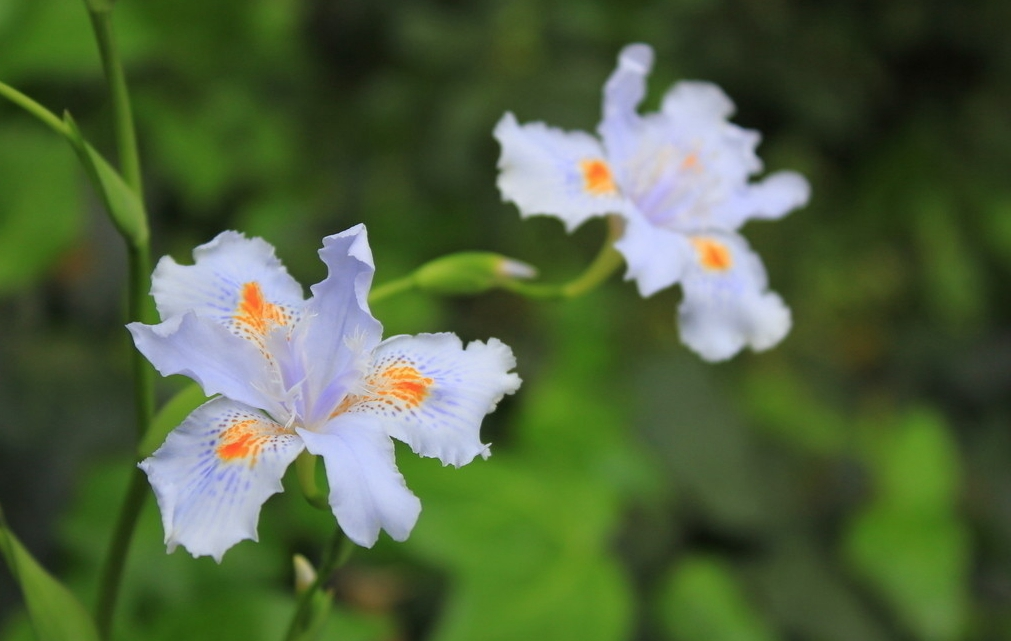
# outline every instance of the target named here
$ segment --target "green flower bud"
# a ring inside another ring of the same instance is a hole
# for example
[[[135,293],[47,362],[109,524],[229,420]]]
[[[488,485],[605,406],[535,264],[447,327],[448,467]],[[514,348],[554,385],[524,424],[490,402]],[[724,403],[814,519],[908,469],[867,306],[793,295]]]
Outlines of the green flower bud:
[[[492,252],[461,252],[436,259],[420,267],[413,276],[414,283],[420,290],[438,294],[463,295],[478,294],[514,281],[534,278],[537,273],[535,268],[525,263]]]

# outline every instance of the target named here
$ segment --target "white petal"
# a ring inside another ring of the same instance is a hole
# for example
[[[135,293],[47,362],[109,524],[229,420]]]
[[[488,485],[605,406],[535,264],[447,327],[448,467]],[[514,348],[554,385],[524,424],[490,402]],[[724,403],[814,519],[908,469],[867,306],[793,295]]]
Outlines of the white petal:
[[[346,413],[370,417],[392,436],[410,445],[415,452],[458,467],[469,462],[477,455],[488,456],[488,446],[481,442],[479,431],[484,416],[492,411],[504,395],[514,393],[520,385],[520,377],[509,371],[517,364],[510,348],[496,338],[485,343],[473,341],[464,349],[458,336],[449,333],[393,337],[381,343],[375,351],[373,365],[367,377],[367,393],[352,399],[343,408]]]
[[[687,266],[693,258],[692,246],[684,235],[653,225],[639,214],[627,217],[623,236],[615,243],[615,247],[624,257],[628,266],[625,280],[635,280],[641,296],[647,297],[680,281]]]
[[[682,81],[675,84],[664,96],[662,107],[662,111],[673,118],[713,123],[728,119],[735,111],[734,104],[721,88],[712,83],[700,81]]]
[[[252,342],[240,338],[213,320],[198,317],[192,313],[174,316],[159,325],[150,326],[139,323],[132,323],[126,326],[133,336],[136,347],[155,367],[164,376],[181,374],[196,381],[208,396],[218,394],[269,411],[276,411],[275,399],[282,395],[278,389],[271,363],[265,353]]]
[[[519,126],[512,113],[506,113],[495,127],[494,134],[503,148],[498,164],[500,172],[497,183],[504,200],[515,203],[523,216],[538,215],[552,215],[561,219],[570,232],[591,217],[620,212],[625,204],[599,141],[589,134],[582,132],[566,132],[538,122]]]
[[[201,406],[168,436],[164,444],[150,457],[140,463],[154,489],[161,512],[169,552],[181,544],[194,556],[212,555],[219,563],[226,549],[244,539],[257,539],[257,522],[261,506],[269,496],[283,490],[280,480],[288,466],[303,448],[301,439],[256,410],[220,397]]]
[[[213,319],[240,336],[263,335],[275,324],[291,324],[301,312],[303,293],[301,287],[287,272],[275,255],[273,246],[258,238],[246,238],[237,232],[225,231],[210,242],[196,248],[193,253],[195,261],[194,265],[179,265],[168,255],[160,260],[152,276],[152,293],[162,320],[191,311],[199,316]]]
[[[760,260],[750,249],[742,237],[731,233],[715,232],[693,237],[698,261],[685,273],[682,282],[684,297],[679,309],[679,326],[682,340],[706,360],[717,361],[728,359],[747,346],[757,351],[771,348],[784,338],[791,326],[790,310],[777,294],[767,291],[767,278]]]
[[[727,221],[732,223],[736,220],[735,228],[750,219],[779,219],[794,209],[805,206],[810,198],[810,185],[802,175],[791,171],[781,171],[769,175],[761,181],[747,186],[746,191],[730,203],[728,217],[735,219]]]
[[[633,152],[635,144],[634,138],[639,120],[637,108],[646,94],[646,79],[651,70],[654,57],[652,48],[644,44],[632,44],[623,48],[618,57],[618,65],[605,84],[603,95],[603,118],[598,128],[610,158],[619,163]]]
[[[326,419],[340,400],[359,383],[367,366],[368,355],[381,339],[382,326],[371,314],[367,300],[374,271],[373,261],[364,225],[358,225],[338,234],[326,237],[319,253],[328,270],[327,278],[311,287],[312,297],[308,303],[304,331],[297,337],[298,343],[294,347],[310,365],[306,393],[314,401],[304,418],[307,424],[316,424]]]
[[[380,529],[386,530],[394,540],[402,541],[407,539],[417,520],[421,509],[420,501],[407,487],[395,464],[393,443],[387,435],[364,416],[343,415],[328,423],[323,434],[297,429],[309,452],[323,457],[330,489],[329,501],[339,525],[348,537],[358,545],[370,547],[376,542]]]

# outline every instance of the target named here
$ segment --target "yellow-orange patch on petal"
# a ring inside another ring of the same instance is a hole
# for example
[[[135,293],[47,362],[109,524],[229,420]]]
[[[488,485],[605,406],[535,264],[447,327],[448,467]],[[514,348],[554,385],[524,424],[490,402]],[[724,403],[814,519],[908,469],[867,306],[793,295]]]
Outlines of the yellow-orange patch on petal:
[[[594,196],[609,196],[616,195],[618,192],[612,173],[607,163],[601,159],[589,159],[580,161],[580,169],[583,175],[585,191]]]
[[[378,403],[393,411],[400,411],[413,409],[421,405],[429,395],[434,379],[424,376],[418,369],[404,361],[400,360],[393,363],[368,378],[366,382],[367,393],[360,395],[348,395],[331,415],[333,417],[348,411],[357,406],[367,406]]]
[[[289,316],[282,307],[271,303],[265,299],[259,283],[254,281],[243,284],[238,305],[233,318],[240,328],[244,331],[259,336],[264,336],[273,324],[282,325],[288,324]]]
[[[682,160],[680,168],[683,170],[695,170],[701,168],[699,158],[697,153],[694,152],[690,153]]]
[[[690,240],[698,253],[699,261],[703,268],[712,271],[725,271],[730,269],[733,265],[733,258],[730,250],[725,244],[710,238],[695,237]]]
[[[404,364],[394,364],[379,373],[371,383],[375,385],[374,392],[378,397],[398,401],[408,408],[417,407],[424,401],[434,380],[424,376],[414,367]]]
[[[236,422],[222,432],[219,438],[220,442],[215,451],[218,458],[225,462],[232,462],[238,460],[248,460],[250,465],[254,465],[265,443],[269,442],[272,437],[285,433],[282,428],[264,429],[264,424],[254,419],[249,419]]]

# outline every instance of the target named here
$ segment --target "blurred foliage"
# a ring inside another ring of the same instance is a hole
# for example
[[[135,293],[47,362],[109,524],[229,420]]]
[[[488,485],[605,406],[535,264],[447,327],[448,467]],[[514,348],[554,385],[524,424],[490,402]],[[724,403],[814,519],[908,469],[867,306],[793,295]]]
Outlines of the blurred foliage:
[[[365,221],[382,283],[448,252],[488,249],[531,262],[550,280],[574,275],[592,258],[605,230],[596,222],[568,237],[556,221],[521,221],[494,189],[497,149],[490,133],[501,113],[589,131],[599,118],[600,90],[623,43],[644,40],[658,50],[648,105],[680,77],[717,81],[739,105],[735,121],[765,135],[760,151],[770,169],[797,168],[812,179],[813,202],[780,222],[744,228],[794,314],[795,330],[777,350],[712,367],[677,345],[674,291],[644,301],[617,279],[578,302],[536,304],[499,292],[473,299],[404,295],[375,305],[388,333],[452,330],[469,340],[495,335],[514,346],[525,385],[484,424],[495,456],[455,471],[399,450],[400,465],[425,508],[409,542],[358,553],[336,579],[337,605],[322,639],[463,639],[927,641],[1011,639],[1011,335],[1006,301],[1011,273],[1011,4],[1003,0],[802,1],[426,0],[118,0],[115,18],[135,101],[156,253],[187,259],[192,248],[227,227],[266,237],[302,283],[319,281],[323,268],[314,255],[322,236]],[[0,492],[11,529],[89,604],[98,562],[132,459],[126,332],[121,327],[123,252],[68,146],[9,104],[0,104]],[[291,554],[313,555],[328,538],[333,521],[290,492],[267,502],[258,542],[237,545],[220,564],[165,552],[153,500],[134,541],[119,632],[122,639],[278,639],[293,608]],[[0,3],[0,78],[59,113],[67,109],[97,148],[113,158],[105,88],[82,1],[6,0]],[[0,639],[30,638],[12,580],[0,571]],[[171,397],[180,383],[166,380],[161,397]]]

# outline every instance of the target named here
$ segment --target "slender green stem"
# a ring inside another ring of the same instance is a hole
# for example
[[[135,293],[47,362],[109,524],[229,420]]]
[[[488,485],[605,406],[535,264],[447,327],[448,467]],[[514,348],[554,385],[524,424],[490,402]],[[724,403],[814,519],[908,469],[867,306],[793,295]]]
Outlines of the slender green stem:
[[[89,14],[109,89],[120,172],[125,182],[143,202],[143,189],[134,123],[125,74],[120,60],[112,22],[111,3],[98,10],[95,3],[88,3]],[[139,469],[133,473],[107,553],[100,581],[96,617],[101,638],[109,639],[124,567],[137,521],[147,495],[146,477]],[[125,237],[128,244],[129,274],[128,309],[129,319],[150,323],[156,320],[148,298],[151,270],[150,249],[146,238]],[[154,413],[154,371],[137,350],[132,350],[137,438],[140,443],[151,423]]]
[[[295,465],[297,479],[305,497],[310,504],[317,508],[329,511],[331,509],[325,492],[320,489],[316,481],[316,472],[318,457],[305,450],[296,458]]]
[[[127,184],[142,198],[142,182],[138,149],[131,105],[124,71],[118,53],[112,22],[112,10],[108,11],[89,11],[105,74],[109,87],[120,170]]]
[[[503,284],[506,289],[531,298],[545,299],[558,298],[574,298],[582,295],[598,286],[618,269],[624,260],[621,255],[614,247],[614,242],[621,237],[623,226],[621,219],[611,215],[608,219],[608,235],[594,260],[581,274],[569,282],[558,285],[509,281]]]
[[[416,286],[415,285],[413,273],[407,276],[387,282],[373,289],[369,295],[369,302],[373,304],[392,296],[408,291]]]
[[[57,133],[65,137],[69,136],[69,130],[67,126],[61,119],[41,105],[24,94],[4,83],[0,81],[0,95],[22,108],[29,113],[37,118]]]
[[[126,559],[126,552],[129,548],[138,519],[148,493],[147,480],[145,475],[139,468],[132,471],[126,496],[115,526],[100,576],[99,597],[96,609],[96,623],[101,640],[110,638],[114,613]]]
[[[128,247],[129,277],[128,307],[130,319],[149,324],[159,322],[149,296],[151,287],[151,263],[149,246],[145,245]],[[135,412],[138,441],[142,440],[154,416],[155,406],[154,388],[155,370],[138,349],[132,349],[131,354],[134,379]]]
[[[338,526],[330,543],[324,552],[323,558],[313,583],[300,595],[297,608],[285,637],[285,641],[295,641],[312,625],[314,603],[334,572],[346,562],[355,547]]]

